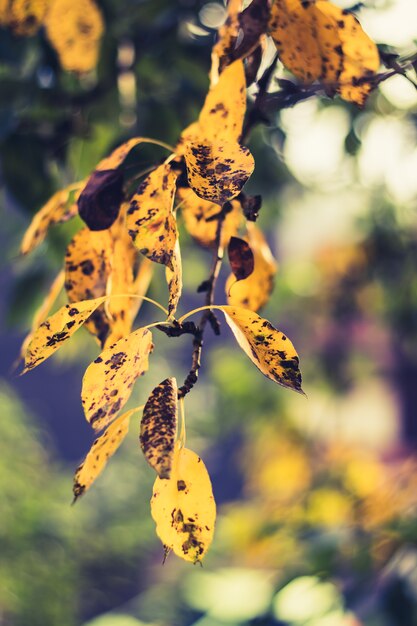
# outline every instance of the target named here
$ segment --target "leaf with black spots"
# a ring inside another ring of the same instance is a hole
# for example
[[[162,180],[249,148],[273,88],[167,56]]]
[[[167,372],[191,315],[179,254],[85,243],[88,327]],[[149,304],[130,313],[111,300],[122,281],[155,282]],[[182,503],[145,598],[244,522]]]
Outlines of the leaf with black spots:
[[[230,266],[233,274],[237,281],[241,281],[251,275],[254,270],[254,255],[250,246],[245,240],[237,237],[231,237],[228,247],[228,254]]]
[[[298,355],[291,341],[282,332],[278,330],[269,322],[250,310],[232,306],[221,306],[220,308],[225,315],[227,322],[240,346],[251,360],[266,377],[283,386],[303,394],[301,386],[302,381],[300,372]]]
[[[34,333],[26,351],[25,360],[25,367],[22,373],[29,371],[40,364],[57,350],[83,325],[92,314],[106,299],[105,297],[69,304],[62,307],[55,313],[44,321]]]
[[[41,26],[48,8],[49,0],[8,0],[0,3],[0,25],[10,27],[14,34],[20,36],[30,36],[35,34]]]
[[[151,332],[145,328],[140,328],[102,351],[100,355],[88,367],[83,378],[81,397],[85,415],[87,420],[96,431],[100,431],[112,422],[130,397],[133,386],[137,378],[145,373],[148,368],[148,358],[153,348]]]
[[[163,544],[166,554],[171,550],[184,560],[194,563],[201,562],[211,544],[213,536],[216,516],[216,508],[210,478],[203,462],[194,452],[177,444],[175,450],[170,479],[157,478],[154,484],[151,502],[151,510],[152,516],[156,523],[156,532]]]
[[[168,378],[161,382],[151,393],[145,405],[140,428],[140,444],[144,455],[148,463],[157,473],[160,479],[166,479],[170,478],[173,461],[178,418],[178,409],[177,384],[175,378]]]
[[[179,241],[177,240],[171,260],[171,267],[167,266],[165,271],[169,294],[168,303],[168,315],[171,319],[176,312],[182,291],[183,284],[182,279],[182,264]]]
[[[119,214],[121,204],[123,200],[123,173],[117,169],[111,169],[109,170],[95,170],[90,177],[78,200],[79,214],[90,230],[95,231],[101,231],[110,228],[117,218]]]

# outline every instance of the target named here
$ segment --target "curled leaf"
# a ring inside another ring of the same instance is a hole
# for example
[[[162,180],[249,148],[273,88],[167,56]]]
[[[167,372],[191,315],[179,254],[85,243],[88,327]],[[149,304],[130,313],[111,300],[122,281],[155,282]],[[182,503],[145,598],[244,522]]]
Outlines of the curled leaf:
[[[236,281],[240,281],[251,275],[254,270],[254,255],[250,246],[246,241],[237,237],[231,237],[228,247],[228,256],[232,272],[236,279]]]
[[[79,215],[87,225],[90,230],[95,231],[100,231],[105,230],[111,227],[118,217],[121,204],[123,200],[123,173],[117,169],[111,169],[107,170],[95,170],[90,177],[78,200]]]
[[[161,382],[151,393],[145,405],[141,422],[140,433],[140,444],[144,455],[148,463],[157,473],[160,479],[166,479],[170,478],[173,460],[178,417],[177,383],[175,378],[168,378]]]
[[[252,311],[242,308],[230,306],[220,306],[238,343],[252,361],[265,376],[283,386],[303,394],[301,386],[302,381],[299,366],[299,359],[296,351],[292,343],[282,332],[278,330],[269,322]]]
[[[151,510],[152,516],[156,523],[156,532],[164,545],[166,553],[171,550],[180,557],[187,561],[194,563],[200,562],[207,552],[213,537],[216,514],[216,507],[212,491],[211,481],[203,462],[195,453],[188,449],[182,448],[177,443],[170,479],[157,478],[154,484],[151,502]]]
[[[81,397],[85,415],[87,420],[97,432],[109,424],[129,399],[133,385],[137,378],[145,373],[148,368],[148,357],[153,348],[151,332],[145,328],[141,328],[123,338],[104,350],[87,369],[84,375],[83,380]]]
[[[99,306],[107,299],[103,297],[90,300],[69,304],[62,307],[55,313],[44,321],[34,333],[26,351],[25,360],[25,367],[22,373],[32,369],[37,366],[52,355],[57,350],[82,326],[95,310]]]

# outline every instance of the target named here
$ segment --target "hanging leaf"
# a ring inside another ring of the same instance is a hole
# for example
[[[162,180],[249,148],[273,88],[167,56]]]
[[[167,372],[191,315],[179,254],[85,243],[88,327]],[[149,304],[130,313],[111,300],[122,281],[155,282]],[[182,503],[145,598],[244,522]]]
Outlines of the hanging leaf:
[[[53,0],[49,5],[45,21],[46,35],[57,52],[62,68],[68,71],[83,73],[93,70],[97,65],[100,42],[104,27],[102,16],[94,0]]]
[[[172,211],[175,192],[177,174],[171,168],[169,164],[163,164],[151,173],[141,184],[132,198],[127,214],[126,222],[129,233],[139,251],[153,261],[163,264],[173,269],[172,258],[177,238],[177,230],[175,217]]]
[[[171,319],[176,311],[182,291],[182,266],[180,249],[178,240],[177,240],[171,260],[172,264],[172,268],[167,266],[166,269],[166,278],[168,286],[169,295],[168,304],[168,315]]]
[[[159,384],[151,393],[144,408],[140,431],[140,444],[145,458],[161,479],[168,479],[171,475],[174,453],[174,447],[177,428],[178,412],[177,382],[175,378],[168,378]]]
[[[64,189],[56,192],[44,206],[35,214],[30,225],[26,231],[23,238],[20,250],[22,254],[27,254],[37,247],[45,238],[50,226],[56,224],[63,223],[76,216],[78,212],[78,208],[75,202],[78,194],[85,184],[84,180],[71,185]]]
[[[172,550],[180,557],[187,561],[195,563],[200,562],[205,555],[211,543],[213,537],[216,514],[216,507],[212,491],[211,482],[205,466],[200,457],[190,450],[181,447],[177,443],[170,479],[157,478],[154,484],[153,493],[151,500],[151,510],[152,516],[156,523],[156,531],[164,546],[166,553]]]
[[[257,311],[265,305],[268,301],[273,288],[273,279],[277,270],[277,266],[270,249],[260,230],[253,224],[248,223],[248,240],[254,256],[254,270],[252,274],[245,279],[237,283],[233,274],[230,275],[226,283],[225,289],[229,305],[247,308],[253,311]]]
[[[265,376],[283,386],[303,394],[301,386],[302,379],[299,369],[299,358],[292,343],[282,332],[278,330],[269,322],[252,311],[237,307],[225,306],[220,307],[224,313],[228,324],[232,330],[238,343],[252,361]]]
[[[250,246],[246,241],[237,237],[231,237],[228,247],[228,256],[232,272],[236,279],[236,281],[240,281],[251,275],[254,270],[254,255]]]
[[[82,192],[78,200],[79,215],[87,225],[90,230],[95,231],[101,231],[110,228],[117,218],[119,214],[120,206],[123,200],[123,174],[120,170],[114,169],[109,170],[96,170],[90,177],[86,186]]]
[[[10,0],[1,4],[5,6],[0,6],[0,25],[10,27],[13,31],[15,35],[24,36],[29,36],[35,34],[41,25],[48,7],[48,0]]]
[[[185,154],[189,183],[192,188],[198,196],[205,200],[213,202],[221,206],[238,195],[254,170],[254,160],[248,148],[241,146],[237,143],[218,142],[214,143],[206,141],[193,144],[187,144]]]
[[[236,45],[240,27],[239,22],[239,14],[242,8],[242,0],[230,0],[227,5],[227,17],[225,23],[219,28],[216,43],[213,47],[212,52],[212,64],[210,76],[212,85],[217,83],[219,75],[230,62]]]
[[[120,416],[106,429],[104,433],[93,442],[90,450],[84,460],[77,469],[74,476],[73,495],[74,493],[74,502],[90,488],[93,483],[102,472],[106,466],[109,459],[117,450],[127,435],[131,416],[139,410],[135,407]]]
[[[255,50],[259,45],[264,33],[266,33],[270,16],[269,0],[253,0],[239,16],[239,24],[242,34],[241,40],[233,52],[232,59],[245,58]]]
[[[33,336],[28,346],[25,358],[25,367],[22,373],[31,370],[48,358],[66,342],[86,321],[98,306],[104,302],[106,298],[104,297],[66,305],[61,308],[54,314],[44,321],[36,331]]]
[[[151,332],[147,329],[141,328],[118,341],[110,347],[103,350],[94,362],[90,364],[84,375],[83,380],[81,397],[85,415],[87,420],[96,431],[102,430],[115,418],[117,414],[129,399],[133,385],[137,378],[145,373],[148,368],[148,357],[153,348]]]
[[[295,76],[308,83],[318,80],[324,84],[329,94],[339,93],[343,99],[363,105],[372,87],[372,78],[379,67],[379,55],[376,45],[364,32],[355,16],[325,0],[304,2],[300,0],[275,0],[271,10],[269,29],[283,63]]]

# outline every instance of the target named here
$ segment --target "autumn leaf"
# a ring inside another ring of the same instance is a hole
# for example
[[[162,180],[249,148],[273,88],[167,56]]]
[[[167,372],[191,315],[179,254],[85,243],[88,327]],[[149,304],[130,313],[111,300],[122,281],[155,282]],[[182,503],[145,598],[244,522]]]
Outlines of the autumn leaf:
[[[41,25],[49,5],[48,0],[10,0],[7,2],[3,2],[0,8],[0,25],[10,27],[15,35],[24,36],[30,36],[36,33]]]
[[[111,169],[107,170],[97,170],[92,173],[78,200],[79,215],[87,225],[90,230],[95,231],[100,231],[108,229],[116,220],[119,214],[120,206],[123,200],[123,184],[124,180],[123,173],[117,169]]]
[[[200,562],[207,552],[213,537],[216,514],[216,507],[212,491],[211,482],[205,466],[200,457],[190,450],[181,447],[177,443],[170,479],[157,478],[154,484],[153,493],[151,500],[151,510],[152,516],[156,523],[156,531],[164,546],[166,553],[172,550],[180,557],[187,561],[194,563]]]
[[[148,368],[148,357],[153,348],[151,332],[145,328],[140,328],[102,351],[100,355],[88,367],[83,378],[81,397],[85,415],[87,420],[96,431],[102,430],[115,418],[117,414],[129,399],[133,385],[137,378],[145,373]]]
[[[141,422],[140,435],[140,444],[144,455],[148,463],[157,473],[160,479],[168,479],[171,475],[174,453],[174,448],[177,428],[178,414],[177,382],[175,378],[168,378],[161,382],[151,393],[145,405]]]
[[[107,299],[103,297],[66,305],[62,307],[55,313],[44,321],[35,332],[27,348],[25,359],[25,367],[22,373],[31,370],[48,358],[66,342],[86,321],[97,308]]]
[[[231,269],[236,281],[240,281],[251,275],[254,270],[254,255],[250,246],[245,240],[237,237],[231,237],[228,247],[228,256]]]
[[[299,369],[299,358],[292,343],[282,332],[278,330],[269,322],[252,311],[240,307],[222,306],[220,308],[225,315],[226,319],[238,343],[252,361],[265,376],[283,386],[303,394],[301,386],[302,381]]]
[[[182,263],[179,242],[177,239],[171,260],[171,267],[167,266],[165,271],[169,294],[168,305],[168,316],[172,318],[176,311],[181,296],[183,283],[182,282]]]
[[[375,44],[362,29],[357,19],[352,13],[345,11],[325,0],[305,2],[301,0],[276,0],[272,6],[269,29],[283,63],[296,77],[308,83],[318,80],[324,84],[330,93],[339,93],[343,99],[363,105],[372,87],[371,79],[379,67],[379,54]]]
[[[239,14],[242,8],[242,0],[230,0],[227,5],[227,17],[224,24],[219,28],[216,43],[213,47],[212,52],[212,64],[210,76],[212,85],[218,82],[219,75],[230,62],[235,48],[240,29],[239,18]]]
[[[53,0],[49,5],[45,21],[46,35],[57,52],[62,68],[68,71],[83,73],[93,70],[97,65],[100,42],[104,27],[102,15],[96,4],[93,0]]]
[[[117,450],[127,435],[131,416],[138,411],[138,408],[134,408],[120,416],[106,429],[104,433],[93,442],[90,450],[75,472],[73,490],[74,498],[74,502],[87,491],[102,472],[106,466],[109,459]]]
[[[232,273],[226,283],[225,290],[227,295],[228,303],[233,306],[237,306],[247,308],[253,311],[257,311],[265,305],[268,301],[273,288],[273,279],[277,270],[277,266],[270,249],[260,229],[254,224],[248,222],[248,241],[254,256],[254,269],[252,274],[240,282],[236,282],[235,277]]]

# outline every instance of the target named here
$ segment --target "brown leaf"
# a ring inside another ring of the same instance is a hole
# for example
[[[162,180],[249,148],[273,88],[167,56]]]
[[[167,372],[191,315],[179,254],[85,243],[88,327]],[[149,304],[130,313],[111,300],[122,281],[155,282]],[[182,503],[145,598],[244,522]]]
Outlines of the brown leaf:
[[[101,231],[110,228],[117,218],[119,214],[120,206],[123,200],[123,173],[117,169],[112,169],[108,170],[95,170],[90,177],[78,200],[79,214],[91,231]]]
[[[231,269],[237,281],[241,281],[251,275],[254,270],[254,256],[250,245],[244,240],[237,237],[231,237],[228,247],[228,255]]]

